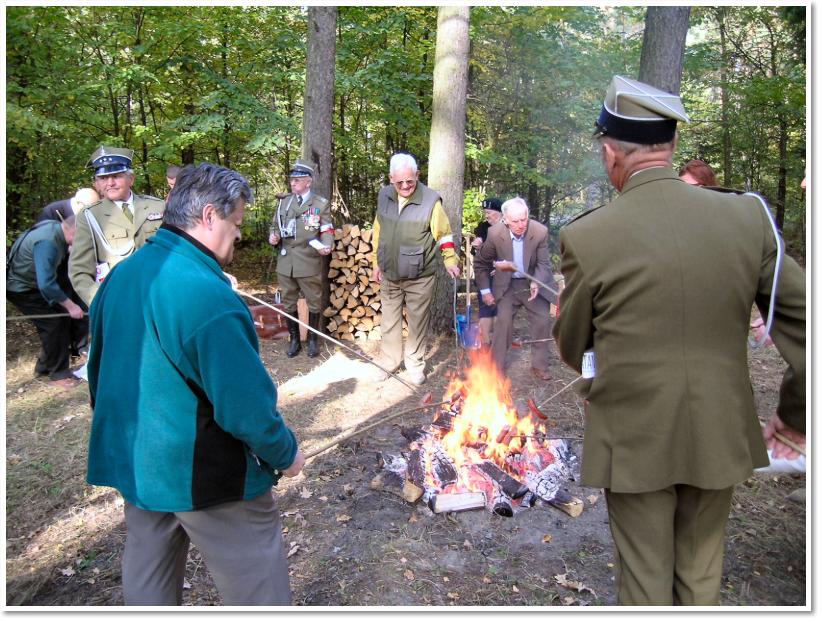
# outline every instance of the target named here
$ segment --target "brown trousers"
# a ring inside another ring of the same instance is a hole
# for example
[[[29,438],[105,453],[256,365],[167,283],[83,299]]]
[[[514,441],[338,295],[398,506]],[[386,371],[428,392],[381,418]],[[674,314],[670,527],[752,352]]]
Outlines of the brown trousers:
[[[618,604],[642,606],[700,605],[714,606],[719,604],[726,525],[729,513],[733,488],[708,490],[680,484],[657,491],[642,493],[615,493],[605,490],[611,530],[617,551]]]
[[[414,279],[402,279],[394,282],[384,278],[381,283],[381,358],[386,368],[392,371],[396,370],[404,360],[406,369],[410,372],[423,372],[425,365],[424,357],[431,317],[430,310],[434,292],[436,275]],[[408,333],[404,350],[402,336],[402,309],[404,304],[407,310]]]
[[[503,296],[496,303],[497,312],[492,335],[492,355],[499,370],[504,372],[506,356],[512,340],[514,319],[518,310],[523,306],[529,315],[530,336],[531,340],[540,340],[531,344],[531,366],[544,371],[548,370],[549,344],[547,340],[551,335],[550,303],[539,294],[533,301],[527,301],[530,294],[529,280],[525,279],[512,279],[511,284]]]
[[[301,290],[306,300],[308,307],[310,313],[320,313],[323,309],[321,308],[322,302],[322,277],[318,275],[306,277],[293,277],[277,274],[278,282],[281,292],[281,301],[286,312],[296,316],[297,304]]]
[[[197,547],[226,605],[254,605],[267,606],[292,604],[287,561],[284,553],[281,521],[271,493],[267,492],[252,500],[227,503],[202,510],[176,513],[147,511],[126,502],[124,508],[127,532],[122,568],[124,601],[126,605],[181,605],[187,555],[190,541]]]

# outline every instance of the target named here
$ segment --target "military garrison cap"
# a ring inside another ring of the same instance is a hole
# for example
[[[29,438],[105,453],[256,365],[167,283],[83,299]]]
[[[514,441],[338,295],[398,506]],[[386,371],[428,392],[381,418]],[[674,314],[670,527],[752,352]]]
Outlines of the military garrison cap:
[[[485,210],[491,210],[501,212],[502,201],[498,198],[488,198],[482,201],[482,208]]]
[[[292,168],[289,174],[289,177],[313,177],[314,168],[311,164],[305,163],[298,159]]]
[[[86,166],[93,169],[95,177],[99,176],[115,174],[131,169],[134,153],[131,149],[118,148],[114,147],[100,146],[92,155]]]
[[[621,76],[614,76],[608,88],[601,112],[596,124],[595,137],[606,136],[616,139],[641,144],[653,144],[669,142],[674,138],[677,121],[690,122],[679,96],[665,92],[644,83]]]

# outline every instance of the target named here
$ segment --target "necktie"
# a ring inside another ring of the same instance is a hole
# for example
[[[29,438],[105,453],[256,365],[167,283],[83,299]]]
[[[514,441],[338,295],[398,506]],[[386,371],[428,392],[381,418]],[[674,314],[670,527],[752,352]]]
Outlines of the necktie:
[[[129,221],[133,223],[133,215],[130,209],[129,208],[129,203],[127,202],[123,202],[122,205],[122,209],[124,214]]]
[[[297,197],[298,205],[301,206],[303,201],[303,199],[302,195],[297,195]]]

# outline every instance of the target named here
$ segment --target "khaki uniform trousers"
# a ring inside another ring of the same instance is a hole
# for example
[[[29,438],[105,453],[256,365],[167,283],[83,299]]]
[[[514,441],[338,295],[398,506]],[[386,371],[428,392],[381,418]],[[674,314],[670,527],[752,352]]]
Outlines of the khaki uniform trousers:
[[[551,335],[550,303],[539,294],[533,301],[527,301],[530,294],[530,280],[523,278],[511,280],[509,288],[500,299],[496,301],[496,317],[493,330],[491,348],[493,358],[499,370],[504,373],[506,356],[512,341],[514,320],[516,313],[523,306],[528,314],[531,340],[536,340],[531,345],[531,367],[548,372],[549,362],[549,344],[547,340]]]
[[[605,489],[611,531],[617,550],[618,605],[699,605],[714,606],[719,604],[726,525],[729,514],[733,487],[717,490],[708,490],[680,484],[657,491],[642,493],[614,493]]]
[[[190,541],[197,547],[226,605],[254,605],[267,606],[292,604],[287,561],[284,553],[281,521],[271,493],[267,492],[252,500],[226,503],[202,510],[186,512],[162,512],[146,511],[126,502],[124,508],[127,530],[122,570],[125,605],[181,605],[187,555]]]
[[[425,365],[424,357],[431,316],[430,309],[434,294],[436,275],[414,279],[401,279],[394,282],[384,278],[381,283],[381,358],[385,368],[391,371],[396,370],[404,360],[405,368],[412,373],[423,373]],[[407,310],[408,333],[403,354],[402,314],[403,303]]]
[[[320,313],[322,301],[322,279],[320,275],[304,277],[294,277],[278,274],[278,282],[281,292],[281,302],[283,303],[285,311],[295,316],[300,292],[302,291],[308,306],[309,312],[314,313]]]

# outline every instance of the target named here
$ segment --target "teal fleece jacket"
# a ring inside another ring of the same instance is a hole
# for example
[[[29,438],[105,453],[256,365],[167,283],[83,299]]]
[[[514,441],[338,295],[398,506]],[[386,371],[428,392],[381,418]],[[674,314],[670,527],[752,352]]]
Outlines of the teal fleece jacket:
[[[138,252],[116,266],[104,280],[90,308],[91,340],[88,363],[88,378],[93,412],[87,479],[90,484],[115,487],[129,503],[146,510],[171,512],[196,510],[222,503],[253,498],[266,492],[280,478],[277,472],[291,466],[297,451],[297,440],[277,410],[277,390],[259,356],[259,345],[250,312],[208,250],[181,230],[165,225]]]

